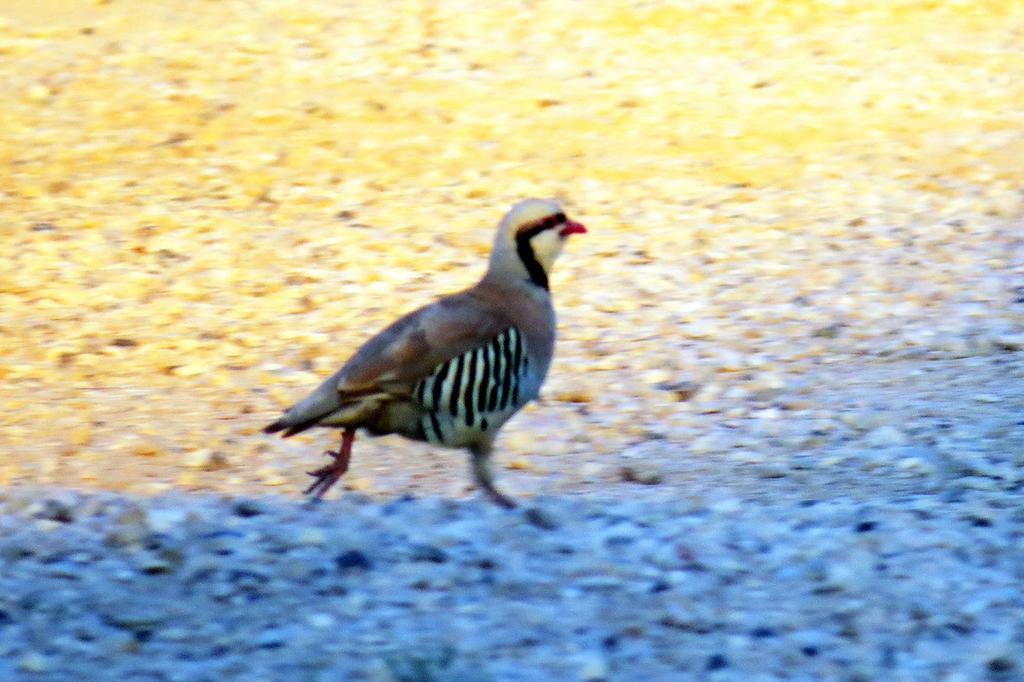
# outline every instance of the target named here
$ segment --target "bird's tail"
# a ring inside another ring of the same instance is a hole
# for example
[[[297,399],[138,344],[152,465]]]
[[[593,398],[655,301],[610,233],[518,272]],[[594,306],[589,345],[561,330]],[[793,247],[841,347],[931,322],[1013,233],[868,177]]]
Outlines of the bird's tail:
[[[268,425],[262,429],[263,433],[271,434],[283,431],[282,437],[286,438],[289,437],[314,426],[326,415],[319,415],[301,422],[294,422],[287,411],[283,417]]]
[[[283,431],[282,437],[286,438],[313,427],[342,408],[342,403],[333,376],[307,397],[286,410],[283,416],[263,429],[264,433],[271,434]]]

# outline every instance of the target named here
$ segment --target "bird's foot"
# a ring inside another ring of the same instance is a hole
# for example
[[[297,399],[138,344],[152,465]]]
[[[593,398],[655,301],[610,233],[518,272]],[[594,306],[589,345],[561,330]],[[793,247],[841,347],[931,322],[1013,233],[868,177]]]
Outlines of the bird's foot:
[[[316,480],[305,490],[303,494],[312,494],[315,499],[320,499],[341,477],[348,470],[348,458],[343,456],[344,452],[327,450],[324,454],[333,458],[333,462],[314,471],[306,472]]]
[[[512,509],[518,506],[516,502],[496,489],[492,484],[483,485],[483,489],[486,495],[496,504],[506,509]]]

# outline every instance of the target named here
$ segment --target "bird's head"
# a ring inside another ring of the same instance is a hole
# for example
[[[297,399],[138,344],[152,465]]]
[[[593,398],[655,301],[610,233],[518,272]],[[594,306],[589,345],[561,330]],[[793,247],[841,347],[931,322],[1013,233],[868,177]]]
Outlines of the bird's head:
[[[548,289],[548,275],[570,235],[586,233],[584,225],[568,218],[559,204],[553,200],[537,199],[527,199],[517,203],[505,214],[500,223],[491,255],[489,271],[490,276],[519,278],[524,279],[544,289]]]

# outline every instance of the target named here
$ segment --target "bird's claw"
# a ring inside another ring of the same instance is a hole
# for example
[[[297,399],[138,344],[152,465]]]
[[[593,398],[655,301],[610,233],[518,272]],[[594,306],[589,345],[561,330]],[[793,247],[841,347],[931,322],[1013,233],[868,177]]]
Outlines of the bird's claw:
[[[342,454],[338,451],[327,450],[324,454],[333,458],[334,462],[330,464],[313,471],[305,472],[316,480],[304,491],[304,494],[313,494],[314,498],[320,499],[340,478],[347,468],[339,459]]]

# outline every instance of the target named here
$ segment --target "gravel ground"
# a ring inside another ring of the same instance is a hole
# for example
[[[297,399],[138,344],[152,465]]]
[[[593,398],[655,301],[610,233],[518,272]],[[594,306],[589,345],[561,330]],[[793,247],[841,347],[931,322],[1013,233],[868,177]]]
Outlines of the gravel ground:
[[[0,678],[9,679],[211,680],[218,679],[530,680],[677,679],[1011,680],[1024,676],[1022,495],[958,486],[939,493],[881,494],[864,500],[846,496],[677,496],[671,501],[604,501],[599,498],[538,498],[528,509],[506,512],[480,502],[402,498],[381,505],[359,494],[312,506],[286,500],[170,495],[149,499],[40,490],[8,491],[0,505]]]
[[[0,679],[751,680],[1024,680],[1024,232],[1020,161],[1024,156],[1024,6],[1019,2],[773,0],[591,3],[441,0],[405,3],[257,0],[68,3],[64,0],[7,0],[0,9],[0,86],[7,134],[0,141],[0,453]],[[270,440],[258,429],[338,366],[368,336],[406,310],[472,282],[482,270],[497,218],[513,200],[558,194],[591,232],[570,246],[551,278],[560,320],[557,354],[540,402],[515,417],[498,439],[498,485],[525,506],[502,512],[473,498],[463,456],[389,438],[357,440],[352,469],[327,502],[310,507],[298,495],[334,433]]]

